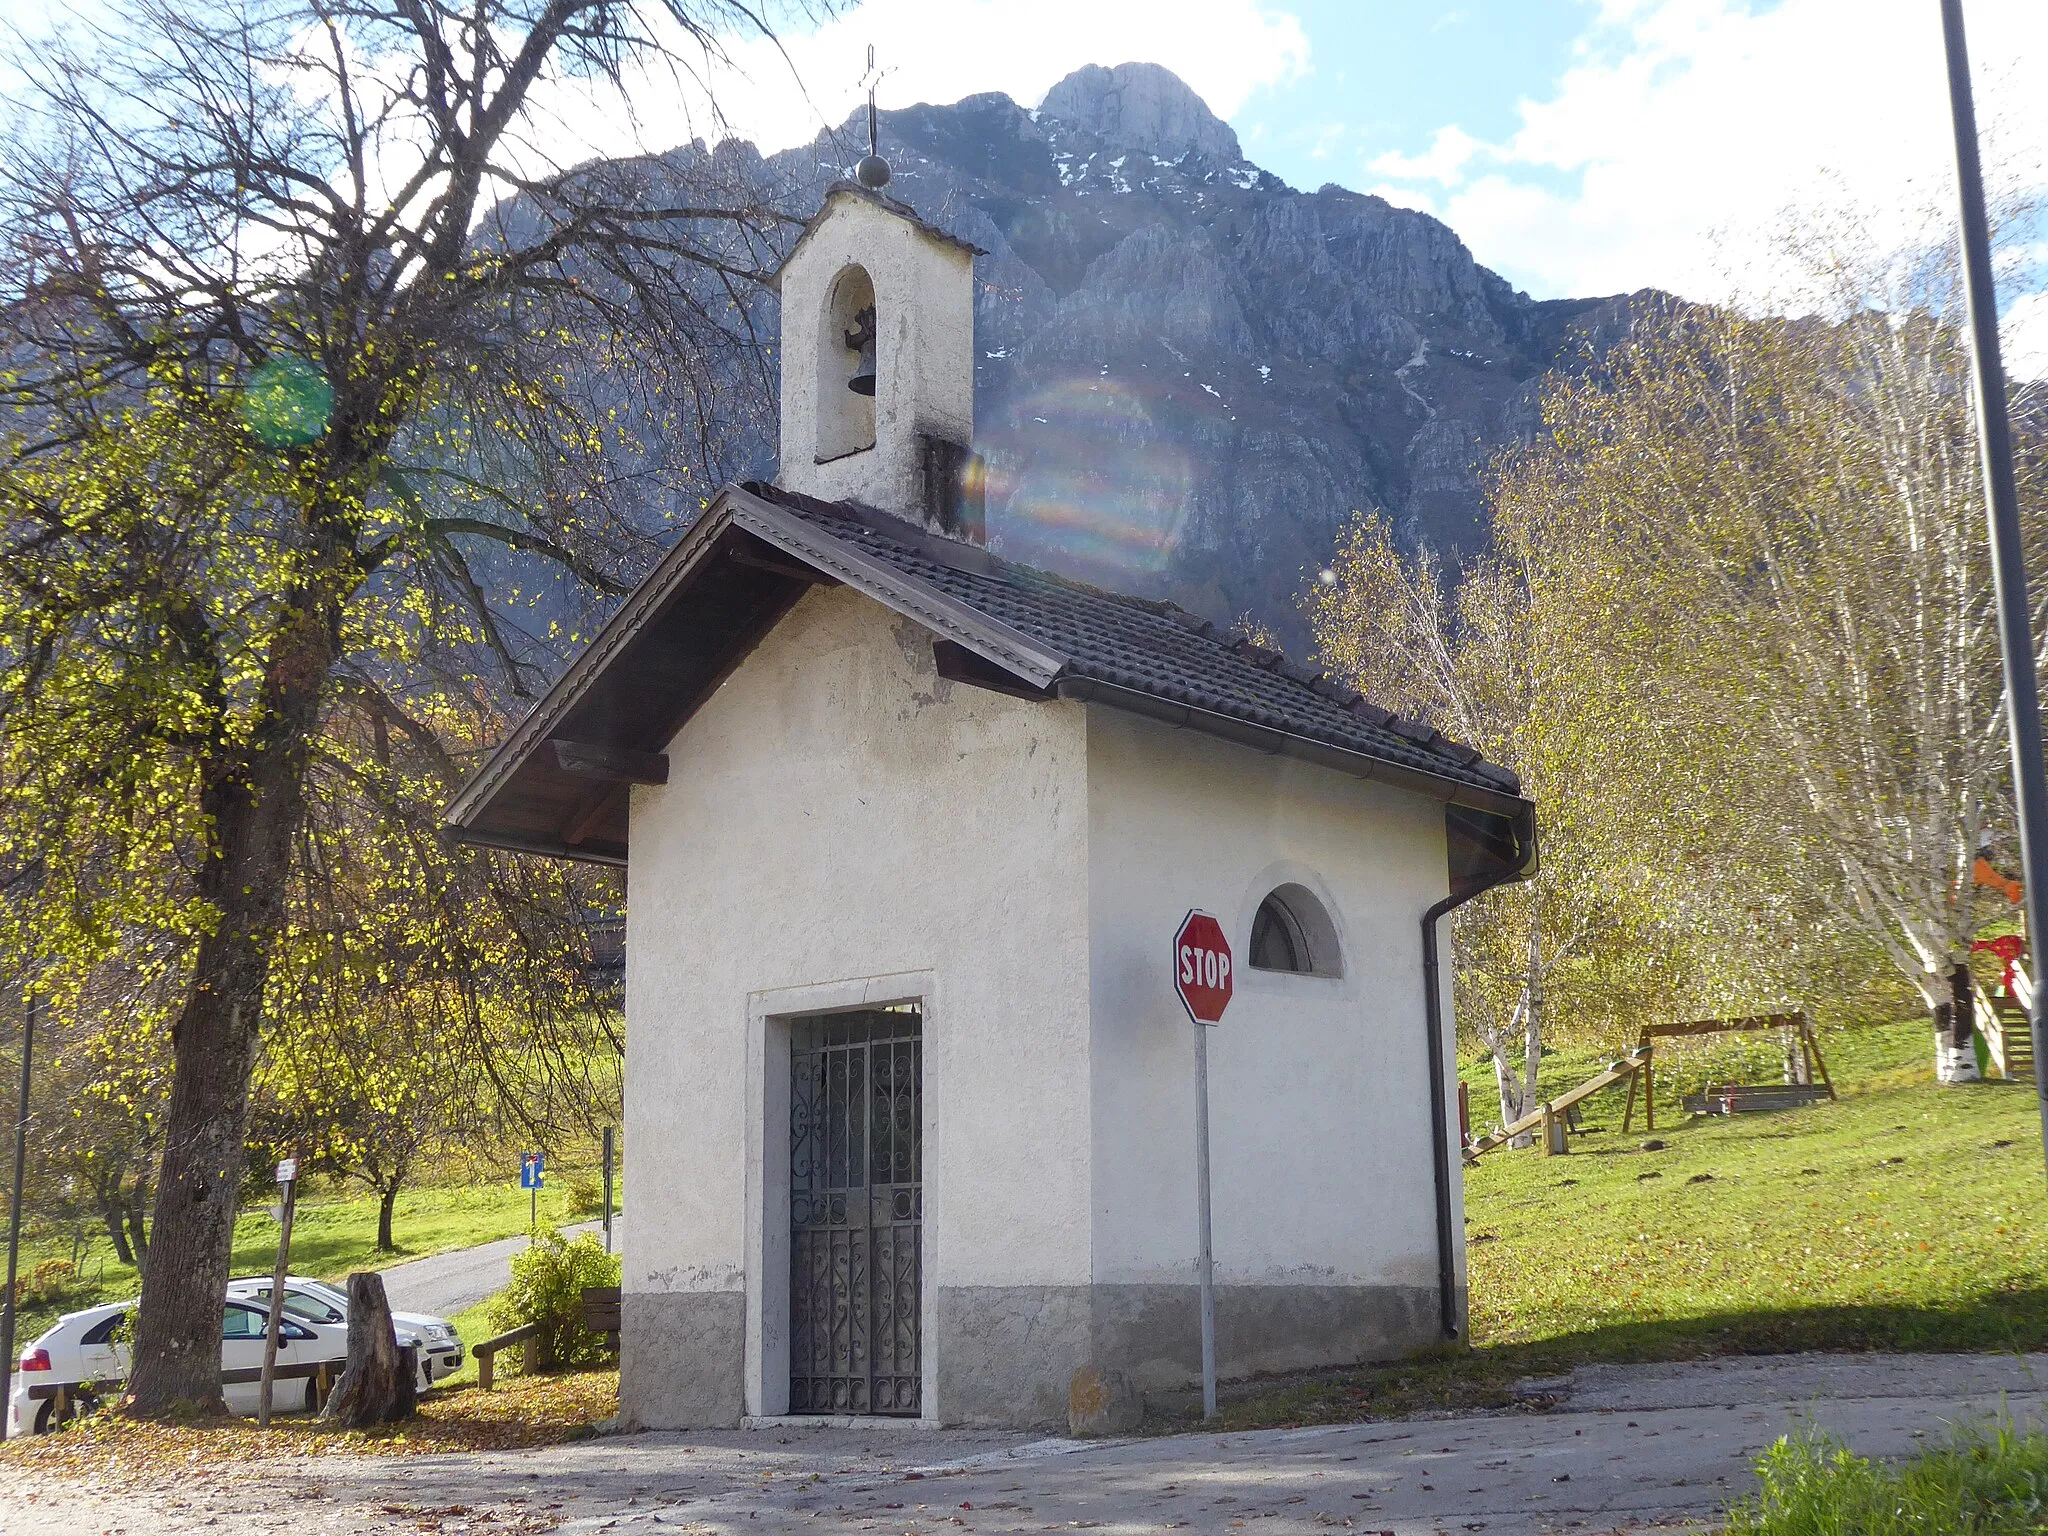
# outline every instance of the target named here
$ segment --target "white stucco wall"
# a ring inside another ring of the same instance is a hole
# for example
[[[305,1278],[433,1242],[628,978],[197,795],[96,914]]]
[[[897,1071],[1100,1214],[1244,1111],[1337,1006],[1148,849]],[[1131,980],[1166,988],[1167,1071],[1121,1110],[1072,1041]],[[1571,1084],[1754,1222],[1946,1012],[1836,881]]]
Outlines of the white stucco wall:
[[[1031,704],[937,679],[925,633],[843,587],[812,590],[669,744],[669,783],[634,790],[628,892],[626,1147],[637,1212],[625,1256],[624,1288],[633,1292],[735,1292],[748,1288],[750,1215],[760,1249],[760,1082],[759,1010],[763,993],[858,1001],[861,978],[923,978],[881,988],[927,987],[925,1279],[927,1301],[938,1286],[1084,1285],[1090,1276],[1088,1154],[1087,712],[1081,704]],[[952,1185],[971,1178],[972,1198],[950,1198]]]
[[[1194,1028],[1171,990],[1170,939],[1190,906],[1221,919],[1237,959],[1235,996],[1210,1041],[1213,1241],[1218,1285],[1435,1286],[1438,1282],[1419,916],[1447,890],[1442,805],[1415,795],[1101,708],[1089,722],[1089,867],[1094,1035],[1094,1278],[1102,1284],[1189,1284],[1195,1275]],[[1265,894],[1286,881],[1305,885],[1324,900],[1342,939],[1344,975],[1336,979],[1255,971],[1248,965],[1252,917]]]
[[[967,446],[973,434],[973,274],[971,253],[856,195],[835,195],[780,274],[782,335],[779,485],[826,499],[850,499],[916,518],[921,499],[919,432]],[[874,400],[874,447],[819,463],[819,367],[839,368],[844,332],[825,318],[835,281],[848,266],[861,265],[873,284],[877,317],[877,388]]]

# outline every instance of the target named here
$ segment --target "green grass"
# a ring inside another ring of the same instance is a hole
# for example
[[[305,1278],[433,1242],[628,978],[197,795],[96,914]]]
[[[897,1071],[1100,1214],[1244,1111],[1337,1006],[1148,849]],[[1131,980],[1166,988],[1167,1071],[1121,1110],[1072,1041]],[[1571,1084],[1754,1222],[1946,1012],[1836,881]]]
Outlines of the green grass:
[[[1957,1429],[1947,1444],[1895,1465],[1871,1462],[1820,1436],[1780,1441],[1759,1460],[1760,1491],[1731,1508],[1726,1536],[1997,1536],[2034,1536],[2043,1529],[2043,1513],[2048,1504],[2048,1437],[2000,1425]]]
[[[295,1215],[291,1260],[292,1272],[338,1280],[355,1269],[378,1268],[524,1233],[528,1228],[529,1196],[510,1182],[489,1185],[427,1186],[401,1192],[394,1215],[395,1254],[375,1251],[378,1204],[376,1196],[301,1197]],[[65,1312],[134,1296],[140,1288],[136,1271],[112,1260],[103,1246],[82,1268],[82,1279],[52,1299],[23,1304],[16,1337],[24,1341],[35,1337]],[[275,1265],[280,1228],[263,1209],[245,1209],[237,1220],[231,1274],[268,1273]],[[570,1176],[551,1173],[548,1186],[539,1192],[539,1220],[562,1225],[591,1218],[570,1211]],[[69,1258],[70,1248],[56,1240],[25,1242],[20,1272],[29,1276],[43,1258]]]
[[[1570,1156],[1546,1159],[1533,1151],[1497,1150],[1466,1174],[1473,1341],[1483,1347],[1570,1339],[1587,1358],[1636,1358],[1781,1349],[2018,1349],[2048,1344],[2048,1226],[2039,1219],[2043,1181],[2038,1109],[2030,1086],[1997,1082],[1941,1089],[1928,1077],[1929,1031],[1917,1023],[1836,1035],[1823,1043],[1842,1101],[1771,1115],[1687,1120],[1661,1103],[1655,1152],[1641,1122],[1622,1135],[1622,1092],[1590,1101]],[[1597,1060],[1552,1058],[1565,1081],[1589,1076]]]
[[[1841,1101],[1777,1114],[1691,1120],[1660,1096],[1655,1136],[1637,1119],[1629,1135],[1621,1134],[1625,1086],[1588,1101],[1567,1157],[1509,1148],[1488,1153],[1464,1178],[1473,1347],[1386,1367],[1254,1382],[1226,1392],[1226,1428],[1328,1422],[1422,1411],[1500,1406],[1519,1400],[1514,1384],[1598,1361],[1644,1361],[1797,1350],[2011,1350],[2048,1348],[2048,1240],[2039,1113],[2031,1085],[1996,1082],[1942,1089],[1932,1082],[1930,1026],[1919,1022],[1829,1034],[1821,1043]],[[1613,1053],[1564,1049],[1544,1060],[1541,1091],[1553,1096],[1594,1074]],[[1491,1067],[1465,1062],[1474,1122],[1481,1129],[1497,1118]],[[1161,1413],[1159,1428],[1183,1427],[1185,1409]]]

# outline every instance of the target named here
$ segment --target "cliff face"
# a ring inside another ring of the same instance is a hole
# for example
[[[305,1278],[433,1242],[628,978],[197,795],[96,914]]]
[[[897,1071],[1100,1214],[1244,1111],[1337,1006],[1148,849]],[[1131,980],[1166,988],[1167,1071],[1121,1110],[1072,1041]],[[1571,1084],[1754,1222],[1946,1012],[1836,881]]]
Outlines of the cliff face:
[[[1054,87],[1036,112],[994,94],[882,113],[882,150],[896,172],[890,190],[933,222],[988,250],[977,266],[977,447],[990,462],[990,533],[1003,552],[1127,591],[1169,597],[1222,620],[1251,610],[1298,647],[1303,639],[1293,601],[1356,508],[1383,508],[1409,543],[1426,542],[1453,561],[1485,540],[1478,472],[1491,453],[1534,432],[1541,374],[1576,358],[1585,339],[1626,325],[1627,299],[1535,302],[1477,263],[1452,231],[1434,218],[1333,186],[1300,193],[1242,157],[1234,134],[1173,74],[1153,64],[1085,67]],[[760,167],[791,212],[808,212],[864,145],[864,123],[767,160]]]

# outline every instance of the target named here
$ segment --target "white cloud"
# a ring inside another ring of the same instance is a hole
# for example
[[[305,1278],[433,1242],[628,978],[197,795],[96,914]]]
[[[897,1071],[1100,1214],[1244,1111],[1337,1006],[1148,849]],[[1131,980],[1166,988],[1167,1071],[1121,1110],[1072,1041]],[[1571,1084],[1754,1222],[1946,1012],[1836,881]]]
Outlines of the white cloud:
[[[1547,98],[1520,103],[1520,128],[1498,144],[1465,144],[1447,127],[1428,151],[1410,160],[1383,156],[1369,167],[1372,174],[1436,187],[1443,215],[1481,260],[1542,297],[1606,293],[1652,285],[1707,299],[1773,284],[1771,240],[1787,208],[1854,207],[1877,219],[1877,235],[1904,243],[1919,233],[1919,210],[1948,197],[1952,155],[1938,10],[1924,0],[1789,0],[1756,14],[1738,0],[1605,0],[1599,22],[1580,44],[1577,58]],[[2039,0],[1973,0],[1968,10],[1981,122],[1996,130],[1993,157],[2033,186],[2047,186],[2048,5]]]
[[[2014,379],[2048,382],[2048,292],[2035,292],[2023,296],[2009,304],[2003,319],[2001,341],[2008,376]]]
[[[1456,125],[1449,125],[1438,130],[1429,148],[1415,157],[1389,151],[1370,161],[1368,169],[1377,175],[1410,181],[1432,181],[1447,187],[1455,187],[1463,180],[1467,164],[1484,145]]]
[[[660,69],[636,77],[626,112],[574,82],[550,81],[542,102],[557,136],[547,147],[553,159],[665,149],[699,136],[713,141],[730,131],[770,152],[812,140],[821,127],[840,124],[864,99],[857,85],[871,43],[886,74],[879,98],[885,109],[922,102],[949,103],[971,94],[997,90],[1030,107],[1057,81],[1085,63],[1157,62],[1176,73],[1223,118],[1233,114],[1253,90],[1293,79],[1307,70],[1310,45],[1296,17],[1262,0],[899,0],[864,0],[814,30],[782,36],[779,48],[755,37],[729,40],[730,65],[709,77],[717,114],[698,85]]]

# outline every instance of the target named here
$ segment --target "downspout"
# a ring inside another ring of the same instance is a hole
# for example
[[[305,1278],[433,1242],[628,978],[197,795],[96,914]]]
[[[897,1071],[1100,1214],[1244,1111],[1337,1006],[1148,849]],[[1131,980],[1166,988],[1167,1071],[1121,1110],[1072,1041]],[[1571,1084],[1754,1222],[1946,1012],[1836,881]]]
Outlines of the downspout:
[[[1421,920],[1422,957],[1429,1071],[1439,1277],[1440,1328],[1443,1338],[1455,1341],[1462,1333],[1457,1298],[1449,1139],[1448,1081],[1445,1069],[1438,924],[1451,911],[1489,890],[1530,877],[1537,867],[1533,806],[1512,819],[1446,807],[1447,841],[1463,832],[1481,857],[1469,872],[1460,868],[1455,847],[1452,851],[1451,893],[1427,909]],[[1507,848],[1487,848],[1488,839],[1473,825],[1482,818],[1510,835]]]

